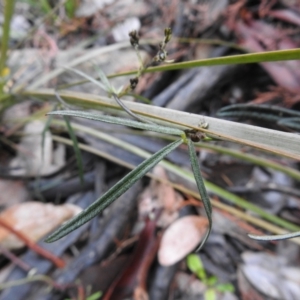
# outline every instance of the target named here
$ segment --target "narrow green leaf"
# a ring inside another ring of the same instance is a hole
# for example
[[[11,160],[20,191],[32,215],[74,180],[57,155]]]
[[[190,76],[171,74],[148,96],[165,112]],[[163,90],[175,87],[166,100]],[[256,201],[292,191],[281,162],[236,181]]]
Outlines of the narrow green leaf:
[[[209,197],[206,190],[203,178],[201,174],[199,165],[195,149],[193,142],[189,139],[187,139],[188,143],[189,154],[191,163],[192,169],[196,182],[204,207],[208,218],[209,223],[209,227],[206,234],[199,247],[198,247],[196,251],[198,251],[202,248],[209,236],[211,230],[212,224],[212,218],[211,216],[212,212],[212,208]]]
[[[295,238],[300,236],[300,231],[295,232],[289,233],[277,235],[264,235],[260,236],[256,235],[248,234],[249,237],[256,240],[267,241],[283,240],[288,239]]]
[[[1,99],[3,96],[3,87],[5,83],[4,77],[4,71],[6,66],[7,54],[9,44],[10,26],[12,17],[14,12],[15,0],[7,0],[5,1],[4,2],[4,8],[3,8],[3,4],[1,4],[3,10],[1,14],[3,18],[3,13],[4,15],[4,21],[1,27],[2,27],[0,54],[0,93]]]
[[[79,71],[79,70],[68,67],[64,67],[64,68],[73,72],[85,78],[91,82],[97,85],[103,90],[107,92],[110,92],[110,90],[103,84],[102,83],[91,76],[88,75],[83,72]]]
[[[108,79],[104,73],[99,67],[95,65],[94,67],[98,73],[99,77],[101,81],[104,85],[105,86],[107,87],[107,90],[111,91],[109,92],[113,92],[115,91],[113,86],[111,84]]]
[[[183,143],[183,139],[180,139],[168,145],[144,161],[142,163],[129,173],[116,184],[106,192],[103,196],[98,199],[91,205],[86,209],[72,219],[67,222],[52,234],[44,241],[48,242],[53,242],[61,238],[84,224],[90,220],[102,211],[114,201],[129,189],[133,184],[143,176],[160,161],[169,153]]]
[[[100,69],[98,70],[100,79],[102,83],[94,78],[78,70],[71,68],[66,67],[66,69],[68,69],[89,80],[89,81],[94,83],[111,95],[112,95],[117,103],[132,117],[142,122],[149,123],[153,123],[144,118],[139,116],[134,113],[119,99],[118,95],[116,95],[114,87],[112,86],[105,75]]]
[[[139,116],[131,111],[120,99],[114,92],[112,95],[115,100],[119,105],[119,106],[123,108],[123,110],[127,112],[130,116],[139,121],[145,123],[156,124],[151,121],[148,120],[143,117]]]
[[[294,49],[269,51],[252,53],[251,53],[220,57],[204,59],[182,62],[171,64],[166,64],[148,68],[144,73],[153,72],[158,72],[174,70],[180,70],[188,68],[192,68],[204,66],[224,65],[237,64],[257,63],[264,62],[280,61],[293,60],[300,60],[300,51],[299,47]],[[131,72],[127,72],[122,74],[118,74],[118,76],[135,74],[136,70]]]
[[[84,173],[83,168],[82,157],[81,152],[78,145],[78,141],[70,122],[69,118],[66,116],[64,116],[64,120],[65,120],[68,132],[72,141],[76,159],[81,184],[83,185],[84,181]]]
[[[57,99],[61,104],[64,109],[68,108],[71,109],[71,106],[63,100],[61,96],[59,95],[58,90],[54,90],[55,94],[55,95]]]
[[[151,124],[139,122],[133,120],[110,116],[81,111],[71,110],[66,110],[62,111],[57,111],[49,112],[48,115],[56,115],[71,116],[83,118],[93,120],[116,124],[123,125],[146,130],[162,133],[179,136],[181,136],[185,133],[182,130],[174,128],[163,126],[162,126],[155,124]]]

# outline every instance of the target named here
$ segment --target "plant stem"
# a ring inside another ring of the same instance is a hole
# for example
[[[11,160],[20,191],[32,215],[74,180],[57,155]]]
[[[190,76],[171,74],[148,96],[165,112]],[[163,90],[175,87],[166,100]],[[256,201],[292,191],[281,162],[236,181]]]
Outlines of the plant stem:
[[[0,69],[0,79],[1,77],[0,84],[0,96],[3,92],[3,89],[5,82],[3,78],[4,76],[4,71],[6,63],[7,56],[7,52],[9,43],[10,25],[12,16],[14,11],[14,8],[15,0],[6,0],[4,6],[4,20],[2,38],[1,42]]]

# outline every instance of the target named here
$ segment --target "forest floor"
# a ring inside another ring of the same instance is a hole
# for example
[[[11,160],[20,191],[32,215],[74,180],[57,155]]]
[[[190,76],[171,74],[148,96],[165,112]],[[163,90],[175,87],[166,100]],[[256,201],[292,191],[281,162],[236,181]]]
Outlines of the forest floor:
[[[169,142],[166,137],[117,125],[74,118],[70,122],[80,145],[81,167],[70,136],[62,119],[45,117],[46,113],[65,105],[63,100],[42,99],[29,91],[45,88],[101,96],[108,96],[94,82],[82,82],[80,75],[61,67],[68,66],[97,78],[97,66],[106,76],[137,70],[140,61],[129,42],[128,32],[135,30],[139,33],[141,60],[150,61],[157,54],[166,28],[172,28],[172,37],[166,48],[169,60],[180,62],[247,53],[300,48],[300,4],[293,0],[153,1],[82,0],[74,1],[36,1],[16,1],[12,22],[8,68],[11,75],[4,88],[15,96],[6,106],[1,104],[0,143],[0,300],[128,299],[141,300],[191,299],[220,300],[300,299],[300,238],[278,241],[257,241],[249,238],[248,234],[269,234],[268,229],[278,226],[250,209],[243,208],[207,188],[213,203],[213,227],[209,238],[200,252],[195,252],[209,226],[202,204],[189,191],[197,191],[195,184],[160,164],[147,176],[135,183],[116,201],[93,219],[57,242],[45,243],[44,238],[57,227],[91,204],[146,157],[140,152],[155,153]],[[154,106],[187,112],[207,117],[222,118],[273,130],[299,134],[300,98],[300,61],[275,62],[212,66],[143,74],[134,91],[140,99],[124,98],[129,101],[140,101]],[[295,230],[300,229],[300,164],[295,160],[227,141],[215,140],[196,144],[202,174],[205,180],[247,201]],[[186,146],[182,145],[166,157],[167,162],[179,167],[181,173],[192,170]],[[116,88],[129,84],[128,75],[108,79]],[[286,113],[299,119],[290,124],[283,119]],[[230,106],[232,110],[226,115],[224,108]],[[260,222],[265,222],[270,227],[261,227]],[[83,110],[72,104],[69,108]]]

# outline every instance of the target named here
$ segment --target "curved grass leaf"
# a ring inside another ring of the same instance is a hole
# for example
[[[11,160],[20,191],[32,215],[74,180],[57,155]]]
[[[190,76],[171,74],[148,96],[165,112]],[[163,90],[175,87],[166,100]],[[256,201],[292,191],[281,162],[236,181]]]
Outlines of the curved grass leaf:
[[[57,99],[61,104],[64,109],[68,109],[67,108],[71,109],[71,106],[63,100],[61,96],[59,95],[58,90],[54,90],[55,94],[55,95]]]
[[[110,87],[111,86],[104,86],[106,85],[102,83],[91,76],[90,76],[86,74],[85,73],[73,68],[68,67],[64,67],[64,68],[77,74],[85,78],[89,81],[97,85],[103,90],[109,93],[111,92]]]
[[[133,118],[142,122],[148,123],[152,123],[153,122],[147,120],[144,118],[137,115],[130,110],[119,98],[114,87],[112,86],[103,72],[99,72],[99,75],[101,82],[90,76],[78,70],[71,68],[67,67],[65,68],[85,78],[91,82],[97,85],[102,89],[108,93],[108,94],[113,96],[114,99],[118,104],[121,107]]]
[[[153,124],[156,124],[146,119],[140,116],[139,116],[131,111],[120,99],[114,92],[112,95],[115,100],[119,105],[119,106],[123,108],[123,110],[127,112],[130,116],[137,120],[141,122]]]
[[[63,111],[57,111],[49,112],[48,115],[58,115],[78,117],[93,120],[116,124],[123,125],[146,130],[162,133],[179,136],[182,136],[185,132],[179,129],[169,127],[157,125],[158,124],[151,124],[139,122],[132,120],[122,118],[92,113],[88,112],[72,110],[65,110]]]
[[[267,241],[283,240],[288,239],[295,238],[300,236],[300,231],[295,232],[289,233],[277,235],[264,235],[260,236],[256,235],[248,234],[249,237],[256,240]]]
[[[109,91],[114,93],[116,92],[114,88],[111,84],[106,76],[102,70],[96,65],[94,65],[95,70],[98,72],[99,78],[104,85],[105,86],[106,86]]]
[[[124,193],[138,180],[143,176],[169,153],[183,143],[183,139],[180,139],[168,145],[144,161],[142,163],[129,173],[116,184],[106,192],[103,196],[98,199],[91,205],[86,209],[69,221],[67,222],[52,234],[44,241],[49,242],[53,242],[61,238],[90,220],[102,211],[109,205]]]
[[[209,197],[206,190],[203,178],[200,171],[198,160],[196,154],[195,148],[193,143],[189,138],[188,141],[188,145],[189,153],[192,169],[196,182],[202,201],[208,218],[209,223],[209,227],[206,234],[204,238],[199,246],[196,251],[198,251],[202,248],[209,236],[211,230],[212,224],[212,208]]]

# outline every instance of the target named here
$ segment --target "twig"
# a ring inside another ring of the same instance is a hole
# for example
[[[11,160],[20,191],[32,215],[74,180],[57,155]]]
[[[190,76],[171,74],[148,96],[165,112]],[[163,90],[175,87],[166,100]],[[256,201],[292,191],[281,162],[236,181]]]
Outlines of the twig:
[[[21,240],[31,249],[40,255],[46,258],[51,261],[59,268],[64,268],[65,264],[65,262],[61,259],[57,257],[37,244],[25,235],[19,231],[15,229],[10,225],[6,223],[3,219],[0,218],[0,226],[4,227],[7,230],[11,233],[15,235]]]
[[[6,248],[1,245],[0,246],[0,250],[1,254],[2,254],[16,265],[20,268],[27,272],[29,272],[32,268],[27,264],[20,259],[14,254]]]

